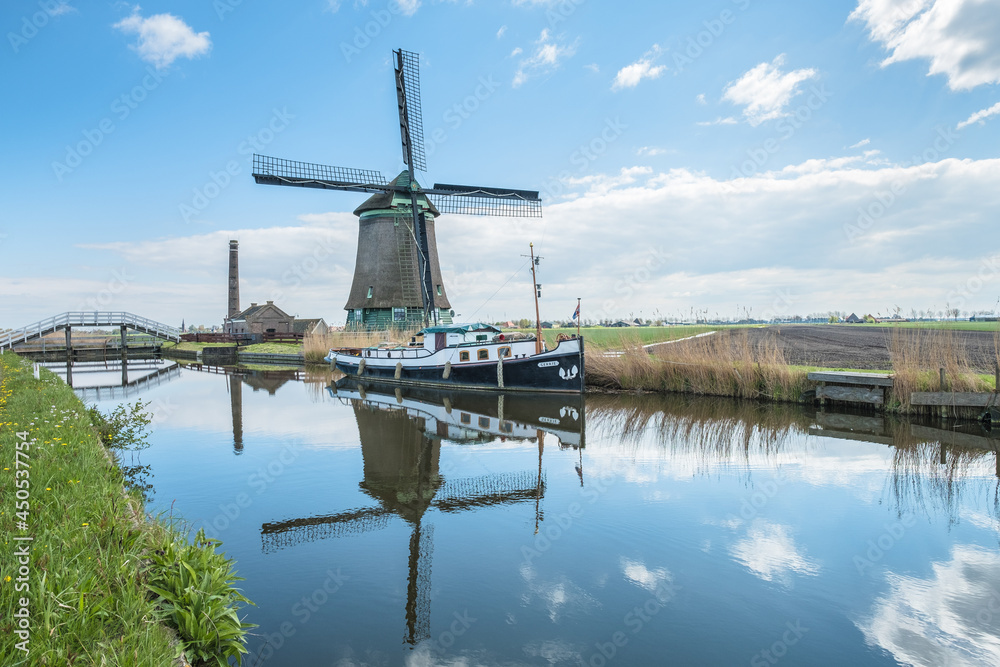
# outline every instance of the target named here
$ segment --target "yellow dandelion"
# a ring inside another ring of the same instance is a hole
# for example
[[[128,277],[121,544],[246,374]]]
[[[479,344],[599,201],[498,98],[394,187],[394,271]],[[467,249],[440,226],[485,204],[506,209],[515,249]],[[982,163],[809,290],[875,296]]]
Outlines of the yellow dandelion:
[[[82,526],[89,526],[89,523],[83,523]]]

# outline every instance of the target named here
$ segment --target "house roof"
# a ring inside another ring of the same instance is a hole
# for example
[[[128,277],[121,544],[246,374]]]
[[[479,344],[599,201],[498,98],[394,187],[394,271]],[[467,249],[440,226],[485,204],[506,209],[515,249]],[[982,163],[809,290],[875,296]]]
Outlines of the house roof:
[[[250,317],[261,314],[265,310],[270,308],[276,310],[281,316],[290,317],[290,316],[270,301],[264,304],[254,304],[240,313],[229,319],[232,321],[245,320]]]
[[[293,332],[298,333],[310,333],[321,323],[325,324],[324,318],[304,319],[300,319],[296,318],[293,323]]]

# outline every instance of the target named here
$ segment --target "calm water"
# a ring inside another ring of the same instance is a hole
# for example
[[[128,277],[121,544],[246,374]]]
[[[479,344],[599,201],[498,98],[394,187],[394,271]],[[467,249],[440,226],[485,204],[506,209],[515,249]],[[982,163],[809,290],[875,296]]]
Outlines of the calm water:
[[[259,627],[249,646],[261,665],[993,665],[1000,664],[1000,536],[995,455],[978,425],[952,437],[974,447],[939,446],[942,432],[891,420],[688,398],[589,397],[585,400],[399,393],[350,388],[328,391],[329,377],[275,371],[237,376],[161,368],[156,379],[136,389],[157,415],[151,447],[129,463],[149,484],[149,511],[172,511],[224,541],[224,550],[237,559],[244,590],[257,604],[246,613]],[[120,378],[120,372],[73,376],[77,386]],[[103,409],[123,400],[105,395]]]

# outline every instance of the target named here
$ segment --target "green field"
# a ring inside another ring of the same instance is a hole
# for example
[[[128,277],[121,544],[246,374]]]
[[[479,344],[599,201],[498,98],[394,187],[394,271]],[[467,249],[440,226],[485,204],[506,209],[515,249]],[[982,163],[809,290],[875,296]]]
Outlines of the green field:
[[[726,329],[745,328],[746,325],[722,325],[718,326],[698,325],[678,325],[659,327],[624,327],[620,328],[602,327],[582,327],[580,332],[587,344],[602,348],[606,348],[638,343],[643,345],[675,340],[713,331],[718,331]],[[554,347],[558,334],[576,335],[576,328],[554,328],[542,330],[542,335],[549,347]],[[521,333],[534,334],[534,329],[521,329]]]

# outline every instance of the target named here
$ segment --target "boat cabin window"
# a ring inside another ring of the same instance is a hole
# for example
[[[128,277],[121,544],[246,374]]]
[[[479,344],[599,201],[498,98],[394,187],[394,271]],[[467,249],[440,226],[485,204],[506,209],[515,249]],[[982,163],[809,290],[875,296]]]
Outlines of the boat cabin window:
[[[482,416],[478,418],[478,423],[481,428],[489,428],[490,424],[490,418]]]
[[[487,339],[487,335],[483,334],[477,334],[476,337],[476,342],[486,341]]]
[[[477,352],[477,360],[489,360],[489,351],[486,349],[479,349]]]
[[[511,356],[511,348],[508,346],[504,346],[499,348],[498,349],[498,358],[505,358]]]
[[[460,418],[460,422],[464,424],[471,424],[471,415],[467,413],[461,413]]]
[[[461,351],[460,354],[460,361],[464,362],[470,360],[470,355],[469,351]]]

